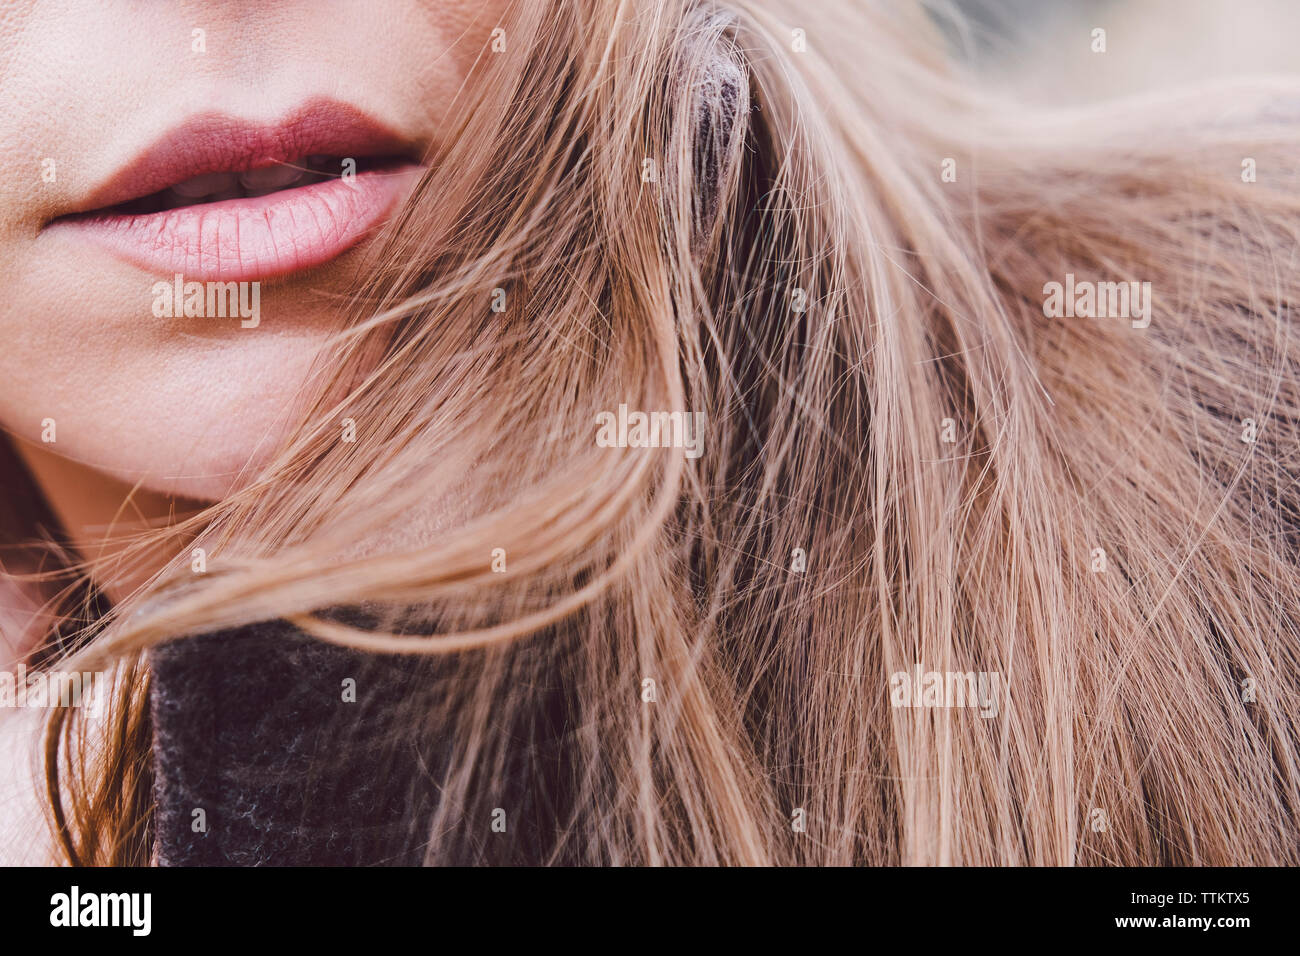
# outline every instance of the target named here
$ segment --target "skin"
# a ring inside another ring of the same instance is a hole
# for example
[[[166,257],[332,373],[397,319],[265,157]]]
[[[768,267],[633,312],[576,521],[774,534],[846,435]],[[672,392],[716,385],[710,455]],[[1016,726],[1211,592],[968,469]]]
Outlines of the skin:
[[[356,249],[320,268],[263,283],[260,327],[250,331],[199,319],[157,320],[149,313],[150,287],[157,277],[86,243],[42,229],[184,118],[215,109],[251,120],[275,120],[314,95],[329,95],[353,105],[426,147],[434,144],[467,73],[496,21],[495,3],[342,0],[275,3],[151,3],[42,0],[6,6],[0,18],[0,94],[9,105],[0,119],[0,161],[10,173],[0,181],[0,274],[7,276],[0,331],[6,345],[0,366],[6,385],[0,397],[0,423],[16,438],[39,443],[42,418],[57,421],[56,454],[130,484],[141,481],[151,490],[203,499],[218,498],[278,431],[314,353],[336,321],[329,294],[342,291],[355,271]],[[206,30],[206,54],[191,52],[193,29]],[[55,159],[56,182],[42,181],[45,158]]]
[[[504,0],[237,0],[158,3],[145,0],[18,0],[0,5],[0,102],[0,263],[6,291],[0,302],[0,424],[82,556],[95,557],[104,528],[156,524],[220,497],[252,470],[282,432],[315,356],[339,323],[336,297],[354,280],[361,247],[310,270],[262,282],[259,327],[251,330],[199,318],[159,319],[150,313],[152,274],[74,236],[45,229],[182,120],[214,110],[254,122],[275,122],[313,97],[330,97],[355,107],[428,151],[451,122],[455,103],[504,8]],[[31,860],[40,806],[18,794],[18,781],[35,779],[30,715],[0,710],[0,763],[12,776],[0,780],[0,863]],[[21,654],[41,593],[0,573],[0,622],[10,667]],[[135,581],[101,581],[110,596],[129,590]],[[45,419],[56,421],[56,442],[41,442]],[[204,29],[205,53],[192,50],[193,30]],[[3,568],[21,568],[22,555],[5,552]],[[0,529],[7,544],[15,541],[14,529]],[[54,182],[42,177],[53,158]]]

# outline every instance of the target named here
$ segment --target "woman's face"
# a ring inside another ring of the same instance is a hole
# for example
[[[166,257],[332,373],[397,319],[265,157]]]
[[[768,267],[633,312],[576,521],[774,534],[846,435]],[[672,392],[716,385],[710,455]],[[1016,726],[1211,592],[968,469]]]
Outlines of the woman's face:
[[[282,429],[316,352],[338,324],[339,304],[367,238],[415,183],[419,158],[451,123],[466,76],[476,58],[488,54],[504,0],[301,0],[155,3],[150,0],[18,0],[0,12],[0,271],[6,287],[0,307],[0,425],[15,435],[128,482],[187,497],[217,498]]]

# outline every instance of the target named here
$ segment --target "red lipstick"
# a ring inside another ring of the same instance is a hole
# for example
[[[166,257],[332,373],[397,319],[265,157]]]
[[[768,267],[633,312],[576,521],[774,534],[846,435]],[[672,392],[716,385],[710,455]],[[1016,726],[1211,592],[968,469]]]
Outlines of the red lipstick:
[[[261,125],[218,114],[195,117],[167,135],[90,194],[78,209],[53,221],[48,228],[72,232],[155,274],[181,273],[196,280],[242,281],[287,274],[327,262],[362,240],[384,220],[421,173],[417,146],[351,107],[328,99],[309,103],[278,124]]]

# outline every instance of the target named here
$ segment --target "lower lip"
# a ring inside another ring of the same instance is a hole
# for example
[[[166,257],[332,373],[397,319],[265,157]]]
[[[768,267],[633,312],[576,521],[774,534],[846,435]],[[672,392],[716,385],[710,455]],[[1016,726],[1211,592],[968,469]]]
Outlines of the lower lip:
[[[407,194],[423,169],[408,163],[391,169],[360,172],[348,180],[338,179],[261,196],[188,206],[144,215],[98,213],[57,221],[50,229],[72,230],[129,262],[154,272],[179,273],[197,280],[244,281],[296,272],[326,263],[358,243],[385,220],[399,200]]]

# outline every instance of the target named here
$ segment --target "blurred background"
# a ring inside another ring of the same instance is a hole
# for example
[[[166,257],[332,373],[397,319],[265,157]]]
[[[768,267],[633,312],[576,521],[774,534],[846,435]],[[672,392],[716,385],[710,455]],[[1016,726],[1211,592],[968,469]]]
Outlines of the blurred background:
[[[1014,91],[1019,99],[1045,105],[1078,104],[1175,85],[1186,85],[1226,76],[1268,73],[1300,73],[1300,53],[1296,48],[1300,30],[1300,0],[954,0],[954,5],[971,20],[967,36],[953,36],[954,43],[989,79]],[[1106,53],[1091,52],[1093,28],[1106,29]]]

